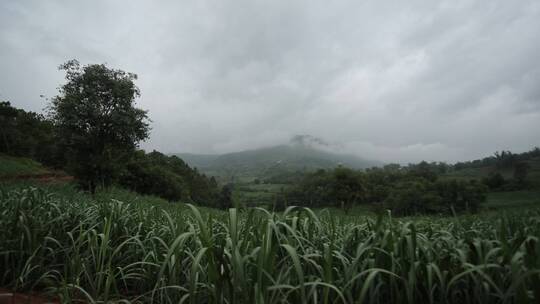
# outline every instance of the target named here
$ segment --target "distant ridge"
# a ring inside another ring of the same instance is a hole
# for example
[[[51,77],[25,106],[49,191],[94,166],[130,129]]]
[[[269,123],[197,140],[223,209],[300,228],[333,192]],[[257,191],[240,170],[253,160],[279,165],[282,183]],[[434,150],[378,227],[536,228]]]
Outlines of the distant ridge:
[[[357,169],[363,169],[383,164],[377,161],[369,160],[353,155],[333,152],[323,149],[328,145],[321,140],[307,135],[300,135],[293,138],[289,144],[275,146],[216,155],[212,155],[185,153],[176,153],[175,155],[181,158],[190,165],[196,167],[201,171],[219,175],[226,171],[228,175],[232,171],[245,175],[260,176],[267,175],[268,172],[283,171],[289,171],[325,169],[341,166]]]
[[[216,159],[221,156],[217,154],[204,154],[182,153],[178,153],[176,154],[172,154],[179,157],[192,167],[202,168],[206,168]]]

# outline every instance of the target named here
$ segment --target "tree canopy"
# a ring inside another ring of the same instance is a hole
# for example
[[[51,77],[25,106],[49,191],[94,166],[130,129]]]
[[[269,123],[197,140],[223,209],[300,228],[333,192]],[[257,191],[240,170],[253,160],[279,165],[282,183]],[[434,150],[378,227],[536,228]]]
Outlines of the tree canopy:
[[[135,106],[135,100],[139,95],[139,90],[133,82],[138,78],[135,74],[109,68],[103,64],[94,64],[82,66],[75,60],[71,60],[59,67],[66,72],[66,82],[60,89],[60,94],[53,99],[50,106],[50,112],[53,123],[57,129],[59,146],[64,152],[67,162],[67,170],[76,177],[89,191],[94,191],[97,185],[108,186],[120,172],[125,162],[141,141],[149,137],[149,126],[147,112]]]

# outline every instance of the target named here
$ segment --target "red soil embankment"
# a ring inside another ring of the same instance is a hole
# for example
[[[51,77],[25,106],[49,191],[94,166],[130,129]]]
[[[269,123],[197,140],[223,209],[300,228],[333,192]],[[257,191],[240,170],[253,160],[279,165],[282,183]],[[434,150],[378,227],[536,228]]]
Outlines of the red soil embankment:
[[[40,182],[44,183],[67,182],[72,181],[74,178],[62,172],[50,172],[52,173],[34,174],[27,174],[7,176],[0,176],[0,181],[7,181],[28,180]]]
[[[52,304],[57,304],[61,302],[55,299],[50,299],[36,295],[28,295],[20,293],[12,292],[8,290],[0,288],[0,304],[47,304],[45,303]]]

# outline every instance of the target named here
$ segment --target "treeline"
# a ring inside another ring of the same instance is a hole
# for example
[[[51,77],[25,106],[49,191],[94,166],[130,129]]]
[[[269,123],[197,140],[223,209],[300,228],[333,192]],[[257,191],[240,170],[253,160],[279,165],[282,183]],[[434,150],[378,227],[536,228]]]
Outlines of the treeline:
[[[540,148],[536,147],[529,151],[521,153],[513,153],[509,151],[496,152],[494,155],[482,159],[465,162],[460,162],[453,164],[449,164],[442,162],[432,162],[430,163],[423,161],[417,164],[411,164],[404,166],[397,164],[393,164],[385,165],[383,168],[387,170],[397,170],[407,172],[424,172],[424,174],[429,174],[432,178],[436,176],[455,173],[469,169],[486,169],[490,171],[487,177],[482,178],[481,181],[492,190],[503,190],[508,191],[515,190],[519,190],[527,187],[526,180],[531,168],[528,162],[536,159],[540,159]],[[501,172],[506,172],[512,178],[504,178]],[[369,170],[377,170],[378,168],[367,169]]]
[[[60,94],[52,99],[47,116],[15,108],[8,102],[0,102],[0,153],[15,156],[32,158],[48,166],[63,170],[75,177],[82,189],[94,193],[96,188],[118,185],[128,188],[140,193],[156,195],[172,201],[193,202],[202,205],[225,208],[232,205],[231,197],[229,188],[220,189],[215,179],[200,173],[175,156],[167,156],[156,151],[147,153],[138,149],[138,142],[148,138],[150,128],[147,112],[135,107],[135,98],[139,96],[139,90],[134,84],[136,75],[119,70],[111,69],[103,65],[94,65],[80,66],[77,61],[72,60],[64,64],[59,68],[66,71],[66,82],[60,89]]]
[[[411,166],[406,170],[392,166],[381,168],[375,168],[365,171],[357,171],[341,167],[331,170],[321,170],[305,175],[301,181],[276,199],[276,208],[281,209],[288,205],[299,205],[311,207],[338,207],[347,211],[357,205],[367,205],[382,210],[391,209],[396,215],[405,215],[439,213],[446,214],[454,212],[470,211],[474,212],[486,198],[487,187],[478,181],[467,181],[438,179],[438,175],[423,164]]]
[[[525,162],[534,158],[540,157],[540,147],[536,147],[531,150],[526,152],[520,153],[513,153],[510,151],[503,151],[497,152],[492,156],[487,157],[471,161],[462,162],[458,162],[452,166],[454,170],[460,170],[470,168],[493,167],[500,169],[507,169],[512,168],[521,163]]]
[[[13,107],[8,101],[0,101],[0,153],[17,156],[25,157],[34,159],[50,167],[58,167],[62,162],[61,155],[57,150],[57,146],[55,142],[54,124],[41,114],[20,109]]]
[[[540,157],[540,148],[535,148],[530,151],[518,154],[507,151],[497,152],[494,156],[475,161],[458,163],[453,165],[442,162],[422,162],[403,166],[398,164],[389,164],[382,167],[376,167],[360,171],[339,167],[332,170],[319,170],[313,173],[297,172],[288,176],[284,174],[268,178],[265,182],[289,184],[289,189],[276,196],[274,208],[281,209],[289,205],[299,205],[313,207],[339,207],[347,211],[357,205],[366,205],[383,210],[389,209],[399,215],[442,213],[448,214],[455,212],[469,211],[474,212],[485,199],[487,191],[512,191],[526,189],[530,186],[526,179],[530,169],[528,161]],[[453,178],[451,173],[469,168],[484,168],[486,167],[492,170],[487,177],[467,178]],[[504,177],[499,171],[511,172],[511,177]]]

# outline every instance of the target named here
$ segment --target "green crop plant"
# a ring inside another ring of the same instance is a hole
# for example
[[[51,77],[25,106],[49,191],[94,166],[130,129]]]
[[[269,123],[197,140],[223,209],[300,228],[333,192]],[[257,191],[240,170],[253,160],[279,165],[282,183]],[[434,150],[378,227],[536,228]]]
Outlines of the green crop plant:
[[[63,195],[54,191],[27,187],[0,189],[0,286],[13,290],[37,292],[56,296],[63,302],[103,303],[107,302],[136,303],[509,303],[531,303],[540,299],[540,211],[531,209],[446,218],[393,218],[389,215],[343,219],[336,215],[303,208],[290,207],[281,213],[273,213],[263,209],[230,209],[226,212],[210,212],[190,205],[162,208],[148,204],[128,203],[104,197],[86,197],[82,195]]]

